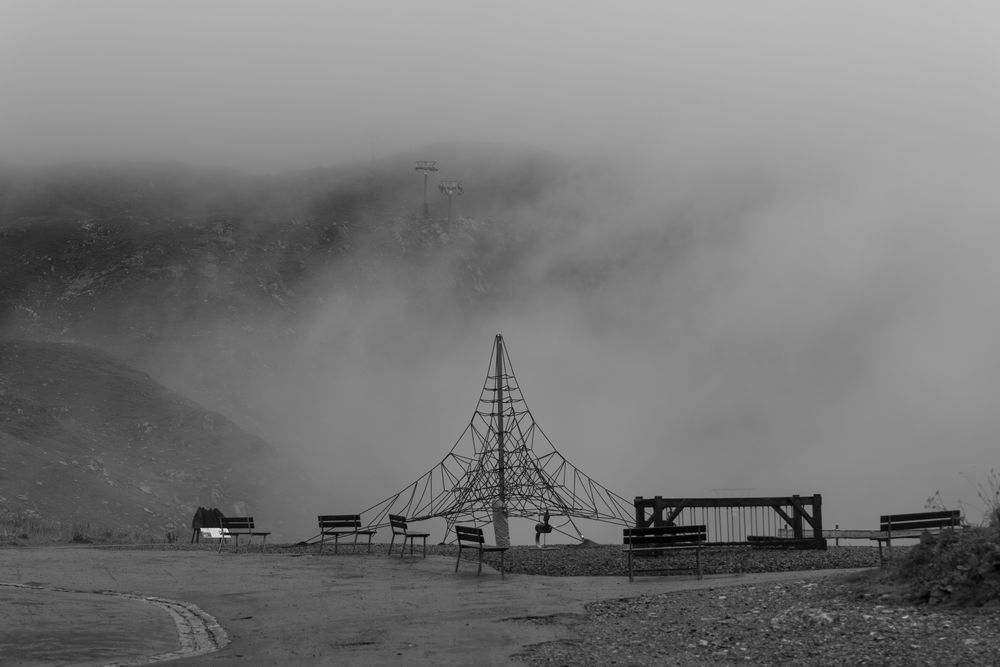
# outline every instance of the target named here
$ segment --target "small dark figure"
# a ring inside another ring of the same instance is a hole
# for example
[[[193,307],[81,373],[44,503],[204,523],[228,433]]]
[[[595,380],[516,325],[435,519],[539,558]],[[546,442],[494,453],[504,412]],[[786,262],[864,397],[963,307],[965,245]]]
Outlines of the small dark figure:
[[[222,528],[221,520],[224,516],[218,508],[207,509],[209,508],[199,507],[194,516],[192,522],[192,532],[191,543],[200,542],[201,528]]]
[[[543,534],[547,534],[552,531],[552,527],[549,522],[550,520],[550,514],[547,508],[544,513],[542,522],[536,524],[535,528],[536,532],[535,540],[536,546],[539,546],[540,536]]]

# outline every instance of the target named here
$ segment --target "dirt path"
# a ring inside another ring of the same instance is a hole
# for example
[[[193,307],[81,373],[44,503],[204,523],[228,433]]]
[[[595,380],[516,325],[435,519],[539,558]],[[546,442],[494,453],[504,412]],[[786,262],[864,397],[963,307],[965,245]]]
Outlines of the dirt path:
[[[471,565],[455,573],[453,560],[437,556],[406,558],[347,554],[318,556],[274,550],[269,553],[230,553],[53,547],[0,549],[0,582],[17,586],[0,585],[0,655],[18,658],[13,664],[138,664],[186,655],[172,665],[230,664],[251,659],[254,664],[337,664],[342,665],[463,664],[504,665],[524,645],[567,636],[566,622],[592,601],[699,587],[799,578],[821,572],[694,578],[680,577],[639,579],[630,585],[625,577],[547,577],[500,574],[487,568],[480,577]]]

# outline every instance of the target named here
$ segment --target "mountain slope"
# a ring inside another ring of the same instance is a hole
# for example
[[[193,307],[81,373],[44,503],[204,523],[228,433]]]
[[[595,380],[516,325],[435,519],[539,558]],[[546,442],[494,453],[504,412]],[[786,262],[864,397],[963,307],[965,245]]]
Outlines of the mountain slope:
[[[266,442],[237,428],[232,422],[165,389],[148,376],[92,348],[68,343],[36,343],[4,339],[0,344],[0,507],[14,517],[41,519],[63,525],[89,524],[92,531],[115,530],[163,539],[169,531],[186,539],[190,519],[198,505],[218,506],[227,514],[253,513],[263,525],[276,527],[289,506],[302,505],[294,496],[303,486]]]
[[[501,327],[532,312],[532,301],[556,293],[558,302],[587,301],[633,265],[659,262],[666,235],[587,234],[588,225],[613,211],[621,193],[597,208],[588,192],[600,188],[603,199],[616,179],[605,170],[514,147],[443,145],[350,168],[321,169],[268,176],[158,164],[89,164],[33,169],[0,168],[0,336],[16,340],[80,343],[101,350],[191,400],[278,447],[285,458],[307,461],[327,479],[319,494],[291,506],[289,517],[332,512],[349,503],[356,512],[367,499],[354,487],[371,483],[406,446],[423,415],[403,417],[411,402],[393,408],[394,388],[374,390],[375,382],[391,372],[394,386],[414,382],[421,367],[435,375],[447,370],[454,342],[487,321]],[[7,508],[65,517],[67,503],[32,506],[17,498],[41,499],[47,475],[72,482],[108,469],[118,496],[97,501],[128,513],[136,505],[144,516],[128,518],[139,526],[173,525],[180,521],[147,504],[152,470],[126,471],[131,463],[153,455],[174,478],[201,475],[184,493],[164,499],[185,522],[195,506],[215,499],[199,467],[224,465],[221,459],[206,463],[202,449],[221,448],[197,417],[179,421],[184,438],[168,438],[172,427],[146,415],[164,410],[160,405],[137,406],[103,396],[94,386],[102,373],[81,373],[87,380],[64,397],[47,395],[20,405],[44,387],[45,377],[23,375],[18,391],[5,390],[4,443],[31,472],[15,492],[0,490]],[[466,187],[449,222],[433,178],[429,186],[430,220],[420,217],[422,177],[413,167],[413,159],[439,159],[440,176],[462,178]],[[109,409],[131,412],[110,418],[117,428],[114,451],[130,453],[127,465],[92,452],[85,458],[37,444],[49,437],[89,452],[106,438],[100,424],[82,417]],[[346,464],[366,470],[364,479],[344,479],[336,470]],[[275,453],[256,449],[245,457],[267,467]],[[258,491],[236,487],[223,495],[252,500]],[[21,414],[35,415],[31,426],[16,426]],[[451,433],[438,429],[424,439],[449,438]],[[292,537],[312,534],[305,524]],[[382,426],[369,435],[365,423]]]

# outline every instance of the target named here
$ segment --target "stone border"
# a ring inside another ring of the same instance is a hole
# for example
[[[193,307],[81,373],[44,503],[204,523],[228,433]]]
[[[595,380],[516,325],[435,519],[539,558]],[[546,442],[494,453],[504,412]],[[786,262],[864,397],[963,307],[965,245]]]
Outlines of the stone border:
[[[31,590],[102,595],[152,604],[158,606],[169,614],[176,625],[180,646],[178,650],[130,660],[125,662],[111,662],[110,666],[138,665],[163,662],[205,654],[220,650],[230,643],[228,635],[214,617],[192,604],[164,598],[112,591],[88,591],[28,584],[0,583],[1,586]]]

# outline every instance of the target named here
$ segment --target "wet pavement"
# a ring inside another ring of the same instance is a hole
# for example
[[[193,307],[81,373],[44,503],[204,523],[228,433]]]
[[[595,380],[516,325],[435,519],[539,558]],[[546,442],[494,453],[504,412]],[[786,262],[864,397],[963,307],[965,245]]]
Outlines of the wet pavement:
[[[78,547],[10,548],[0,550],[0,664],[22,665],[146,664],[171,660],[184,665],[252,663],[257,665],[318,664],[359,665],[405,664],[506,665],[521,646],[568,636],[570,623],[591,601],[681,590],[821,576],[830,571],[690,577],[643,577],[630,584],[626,577],[553,577],[501,574],[487,567],[479,577],[472,563],[455,572],[453,559],[440,556],[398,558],[372,554],[316,554],[271,547],[267,553],[248,551],[117,549]]]

